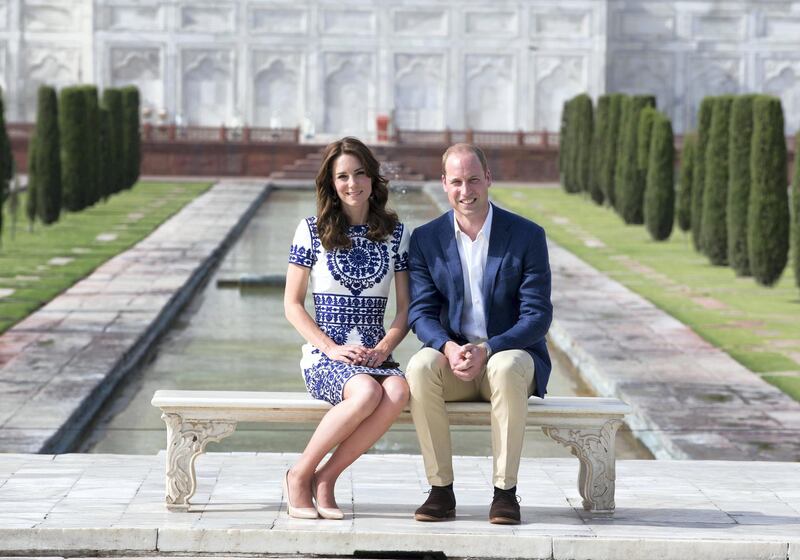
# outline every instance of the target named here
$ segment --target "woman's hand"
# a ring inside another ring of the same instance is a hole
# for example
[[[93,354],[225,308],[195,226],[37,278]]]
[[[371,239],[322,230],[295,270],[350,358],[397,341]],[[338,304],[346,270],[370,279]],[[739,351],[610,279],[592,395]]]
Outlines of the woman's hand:
[[[323,352],[329,359],[355,365],[361,365],[365,362],[369,349],[358,345],[333,345]]]
[[[360,365],[363,365],[374,368],[378,367],[389,357],[390,351],[379,345],[374,348],[366,350],[365,361]]]

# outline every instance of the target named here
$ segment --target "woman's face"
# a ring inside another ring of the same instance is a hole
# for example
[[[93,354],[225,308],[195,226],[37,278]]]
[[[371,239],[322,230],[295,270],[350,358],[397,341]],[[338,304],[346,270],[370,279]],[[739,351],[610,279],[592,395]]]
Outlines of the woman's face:
[[[336,192],[344,208],[357,209],[362,208],[367,204],[372,191],[372,179],[367,176],[364,166],[358,158],[350,154],[341,154],[334,162],[333,169],[333,181]]]

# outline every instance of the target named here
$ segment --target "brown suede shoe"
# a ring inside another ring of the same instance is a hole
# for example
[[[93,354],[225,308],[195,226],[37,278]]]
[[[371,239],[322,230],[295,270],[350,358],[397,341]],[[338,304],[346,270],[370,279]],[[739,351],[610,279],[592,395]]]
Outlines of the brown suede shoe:
[[[444,487],[433,486],[425,503],[416,510],[414,516],[415,520],[419,521],[430,522],[443,521],[449,519],[455,518],[455,511],[456,503],[454,493],[451,485]]]
[[[515,525],[521,523],[520,508],[516,494],[516,487],[506,490],[495,487],[493,500],[490,508],[489,519],[490,523],[499,524]]]

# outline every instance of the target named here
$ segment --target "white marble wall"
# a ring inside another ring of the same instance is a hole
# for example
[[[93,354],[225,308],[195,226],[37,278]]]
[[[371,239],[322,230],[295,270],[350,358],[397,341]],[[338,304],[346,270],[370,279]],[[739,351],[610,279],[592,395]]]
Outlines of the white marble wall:
[[[170,120],[206,125],[294,126],[304,123],[321,135],[373,134],[376,115],[393,113],[398,126],[408,129],[471,128],[489,130],[557,130],[562,101],[579,92],[631,91],[656,93],[660,105],[674,117],[678,131],[691,126],[700,97],[721,92],[770,91],[783,97],[789,129],[800,126],[800,0],[740,1],[698,0],[392,0],[14,0],[0,0],[0,83],[6,92],[7,113],[10,120],[33,120],[36,87],[45,82],[59,86],[89,80],[104,86],[134,83],[141,88],[144,106]]]

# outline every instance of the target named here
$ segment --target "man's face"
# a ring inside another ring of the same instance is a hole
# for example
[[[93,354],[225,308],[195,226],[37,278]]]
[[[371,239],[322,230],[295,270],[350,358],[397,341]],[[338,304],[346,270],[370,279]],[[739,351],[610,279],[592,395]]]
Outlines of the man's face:
[[[442,178],[443,187],[451,206],[454,210],[457,217],[472,218],[482,218],[486,216],[489,207],[488,190],[491,184],[491,176],[488,170],[484,172],[479,160],[475,154],[469,151],[458,151],[449,155],[445,164],[445,173]]]

